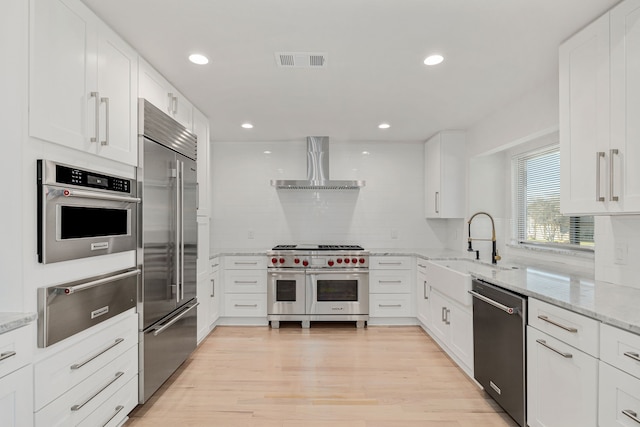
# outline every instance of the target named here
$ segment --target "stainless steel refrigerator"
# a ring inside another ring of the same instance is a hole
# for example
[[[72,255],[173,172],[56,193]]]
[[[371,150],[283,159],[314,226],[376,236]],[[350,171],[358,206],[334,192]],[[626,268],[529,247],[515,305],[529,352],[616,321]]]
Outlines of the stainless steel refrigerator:
[[[196,347],[197,320],[196,299],[197,229],[196,136],[173,119],[144,99],[139,99],[139,165],[137,171],[139,195],[142,201],[139,211],[139,228],[138,262],[142,271],[141,287],[138,293],[138,309],[140,322],[139,341],[140,358],[139,373],[139,402],[144,403],[186,359]]]

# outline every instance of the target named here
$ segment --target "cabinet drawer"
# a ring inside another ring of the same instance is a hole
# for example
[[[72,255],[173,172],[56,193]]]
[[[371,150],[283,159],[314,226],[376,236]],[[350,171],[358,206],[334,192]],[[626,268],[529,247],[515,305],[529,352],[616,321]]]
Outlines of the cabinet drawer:
[[[395,256],[373,256],[369,258],[370,265],[370,269],[411,269],[413,265],[412,259],[411,257]]]
[[[628,427],[640,425],[640,380],[617,369],[601,361],[599,365],[599,427]]]
[[[600,331],[600,359],[609,364],[640,379],[640,336],[621,329],[604,324],[601,324]]]
[[[217,257],[210,260],[210,266],[211,272],[220,268],[221,259]]]
[[[267,311],[266,306],[267,298],[267,294],[225,294],[225,316],[230,317],[263,317],[267,316]]]
[[[0,378],[32,362],[33,354],[32,350],[35,340],[35,324],[31,324],[13,330],[0,335],[0,364]]]
[[[123,354],[43,408],[35,413],[35,427],[44,427],[76,425],[102,406],[112,395],[138,374],[138,355],[136,345]]]
[[[267,264],[267,260],[266,256],[226,256],[223,261],[225,269],[263,269],[266,271]]]
[[[371,271],[369,276],[370,280],[370,293],[411,293],[411,286],[412,270],[394,270],[390,271],[380,270]]]
[[[126,418],[128,413],[132,411],[138,403],[138,377],[137,375],[132,378],[120,389],[108,398],[99,408],[78,424],[78,427],[90,427],[94,426],[111,427],[116,427],[122,423]]]
[[[131,348],[137,351],[137,314],[132,314],[97,333],[90,335],[85,339],[35,364],[34,368],[35,378],[35,386],[34,399],[36,411],[46,405],[58,396],[77,385]]]
[[[266,270],[249,270],[245,271],[231,270],[226,270],[224,273],[224,279],[225,293],[267,293],[267,274]]]
[[[544,302],[529,297],[529,305],[528,324],[556,338],[597,358],[599,354],[599,321]]]
[[[370,317],[410,317],[414,315],[412,299],[410,294],[391,295],[383,294],[372,294],[370,297]]]
[[[426,265],[427,261],[423,259],[419,258],[416,261],[416,268],[418,272],[421,272],[426,273]]]

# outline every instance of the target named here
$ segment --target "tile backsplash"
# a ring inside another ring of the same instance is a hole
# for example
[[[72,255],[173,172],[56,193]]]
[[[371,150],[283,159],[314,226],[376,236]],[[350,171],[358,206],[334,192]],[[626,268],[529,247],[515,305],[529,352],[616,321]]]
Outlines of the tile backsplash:
[[[306,166],[306,140],[276,142],[215,142],[212,146],[212,238],[211,245],[213,249],[236,248],[254,248],[265,249],[281,243],[326,243],[359,244],[367,248],[439,248],[452,247],[452,228],[446,220],[427,221],[424,216],[423,142],[394,143],[376,142],[330,142],[330,179],[358,179],[366,181],[366,186],[359,190],[277,190],[269,184],[271,179],[305,179],[307,175]]]

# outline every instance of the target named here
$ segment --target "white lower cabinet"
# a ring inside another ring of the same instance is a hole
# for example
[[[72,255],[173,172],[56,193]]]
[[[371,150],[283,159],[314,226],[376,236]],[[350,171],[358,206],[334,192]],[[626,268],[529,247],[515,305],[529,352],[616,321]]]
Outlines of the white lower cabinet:
[[[0,424],[4,427],[26,427],[33,426],[33,373],[31,365],[27,365],[1,378],[0,379]]]
[[[530,326],[527,326],[527,421],[530,427],[582,427],[597,426],[598,412],[598,359]]]
[[[400,324],[415,323],[415,302],[413,298],[414,290],[413,280],[414,274],[412,267],[413,260],[409,257],[399,256],[370,256],[369,285],[369,324]]]
[[[427,279],[426,270],[426,261],[419,259],[418,258],[416,266],[416,291],[415,295],[416,305],[416,315],[417,319],[422,325],[428,329],[431,327],[431,317],[429,297],[430,289]]]
[[[604,362],[600,361],[599,388],[599,427],[630,427],[640,425],[640,379],[639,379],[611,366]]]
[[[431,288],[430,297],[431,325],[431,330],[435,337],[449,354],[458,362],[463,370],[470,374],[473,372],[473,323],[472,308],[463,306],[442,294],[437,290]]]
[[[248,255],[224,256],[221,264],[223,269],[218,271],[222,278],[222,286],[224,290],[223,302],[220,322],[226,324],[267,324],[267,261],[266,256]]]

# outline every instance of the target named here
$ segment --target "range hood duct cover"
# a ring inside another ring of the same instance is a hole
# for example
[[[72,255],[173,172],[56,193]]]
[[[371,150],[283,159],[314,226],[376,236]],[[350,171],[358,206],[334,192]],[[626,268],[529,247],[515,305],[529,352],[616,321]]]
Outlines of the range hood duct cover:
[[[317,136],[313,137],[307,137],[307,180],[271,180],[271,185],[279,189],[309,189],[356,190],[365,186],[365,181],[361,180],[331,180],[329,177],[329,137],[323,136]]]

